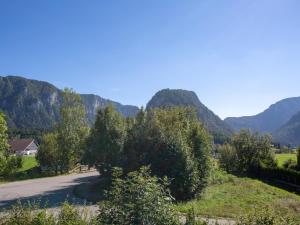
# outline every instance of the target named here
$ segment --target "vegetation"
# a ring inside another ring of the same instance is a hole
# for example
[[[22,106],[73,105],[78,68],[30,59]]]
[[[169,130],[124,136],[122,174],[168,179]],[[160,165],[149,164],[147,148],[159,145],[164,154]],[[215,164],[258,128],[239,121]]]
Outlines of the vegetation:
[[[218,144],[226,142],[230,138],[233,133],[233,131],[229,125],[223,121],[209,109],[203,104],[200,101],[195,93],[191,91],[177,89],[165,89],[156,93],[148,103],[147,106],[147,111],[156,108],[182,107],[190,107],[195,109],[197,117],[213,136],[215,143],[219,143]]]
[[[63,98],[61,90],[49,83],[15,76],[8,76],[6,77],[0,77],[0,108],[5,113],[9,127],[12,131],[10,137],[15,136],[35,138],[39,144],[43,133],[51,131],[54,124],[59,122],[61,118],[60,115],[60,110]],[[104,107],[112,103],[116,109],[125,116],[129,116],[134,117],[138,111],[138,107],[123,105],[117,102],[114,102],[92,94],[90,95],[80,95],[81,98],[87,112],[86,118],[90,124],[93,124],[95,120],[95,112],[98,106]]]
[[[237,225],[263,225],[297,225],[297,223],[290,218],[286,216],[279,216],[274,212],[270,210],[266,209],[259,209],[261,210],[256,210],[250,213],[249,213],[245,216],[241,217],[237,223]]]
[[[276,213],[277,217],[285,217],[283,216],[288,215],[296,222],[300,223],[300,196],[275,187],[271,186],[260,181],[254,180],[250,178],[240,178],[222,173],[222,179],[218,178],[218,182],[215,182],[215,184],[209,185],[202,195],[198,198],[188,202],[179,203],[173,208],[183,213],[188,213],[191,208],[193,208],[197,216],[212,218],[238,218],[242,215],[245,215],[254,210],[262,210],[268,208]]]
[[[285,154],[276,154],[275,156],[276,162],[277,160],[277,165],[280,167],[284,167],[284,165],[287,161],[294,162],[296,165],[297,161],[297,155],[292,153],[287,153]]]
[[[178,216],[171,207],[172,198],[166,188],[167,180],[165,179],[160,182],[158,178],[150,176],[150,172],[148,168],[145,167],[136,172],[129,173],[125,179],[121,179],[122,174],[120,170],[115,169],[113,176],[113,184],[111,189],[107,195],[107,201],[101,203],[98,218],[98,222],[103,225],[118,224],[127,224],[138,225],[143,224],[148,225],[152,224],[161,225],[174,225],[179,224]]]
[[[218,147],[218,151],[220,155],[220,164],[226,171],[242,174],[254,174],[262,167],[275,167],[276,165],[271,143],[271,138],[267,135],[260,136],[258,133],[253,134],[248,130],[242,130],[241,132],[233,137],[231,146],[230,144]]]
[[[291,117],[289,121],[285,124],[274,134],[275,139],[283,144],[289,144],[293,146],[300,146],[300,142],[299,138],[300,134],[300,112],[298,112],[292,117]]]
[[[6,121],[4,117],[4,114],[0,113],[0,177],[5,177],[9,176],[17,171],[22,165],[22,159],[19,157],[14,156],[10,154],[9,149],[8,141],[7,126]]]
[[[30,170],[37,167],[38,165],[38,163],[35,157],[33,156],[23,156],[22,159],[22,167],[16,172],[22,172]]]
[[[54,213],[47,212],[45,209],[40,209],[38,204],[30,205],[31,204],[26,205],[22,205],[19,203],[14,206],[9,212],[1,216],[0,217],[0,225],[96,225],[95,220],[89,217],[88,213],[85,211],[81,212],[73,206],[65,203],[55,216]]]
[[[111,107],[99,111],[97,117],[95,125],[91,130],[91,134],[88,139],[88,147],[85,156],[85,160],[91,164],[95,164],[102,175],[111,175],[111,168],[115,166],[121,166],[126,173],[138,170],[140,167],[150,165],[152,173],[160,178],[167,176],[171,181],[170,188],[176,199],[186,199],[191,198],[201,191],[206,185],[210,169],[210,162],[211,140],[205,129],[198,121],[195,112],[189,108],[152,109],[149,113],[141,110],[136,119],[126,121]]]
[[[90,164],[96,165],[100,173],[104,176],[110,176],[112,167],[122,167],[123,148],[125,139],[125,130],[126,132],[125,122],[124,118],[117,112],[114,109],[111,105],[104,109],[100,109],[97,114],[95,124],[91,130],[90,134],[87,140],[87,146],[85,154],[83,160]]]
[[[44,135],[38,154],[37,158],[41,166],[46,168],[48,170],[53,171],[57,174],[58,170],[62,173],[66,172],[73,168],[76,164],[80,162],[83,152],[85,139],[88,133],[88,129],[86,120],[85,109],[81,101],[80,96],[73,91],[66,88],[63,93],[63,103],[60,111],[61,115],[61,120],[54,131],[52,133]]]

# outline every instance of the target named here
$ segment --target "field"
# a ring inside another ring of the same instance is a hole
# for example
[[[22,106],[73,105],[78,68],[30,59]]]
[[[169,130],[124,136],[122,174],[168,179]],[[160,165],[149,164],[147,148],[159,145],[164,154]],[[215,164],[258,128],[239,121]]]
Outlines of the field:
[[[293,159],[291,160],[297,161],[297,157],[296,154],[288,153],[290,154],[276,154],[276,156],[275,157],[278,163],[278,166],[281,167],[282,167],[285,162],[290,159]]]
[[[198,200],[194,200],[187,203],[181,203],[176,205],[175,209],[185,214],[192,206],[194,209],[196,214],[204,217],[208,217],[212,218],[216,217],[231,218],[235,218],[243,214],[248,213],[256,208],[262,209],[267,207],[274,211],[280,215],[284,215],[289,214],[298,221],[300,222],[300,196],[288,192],[249,178],[240,178],[234,177],[232,180],[222,184],[218,184],[208,187],[202,197]]]

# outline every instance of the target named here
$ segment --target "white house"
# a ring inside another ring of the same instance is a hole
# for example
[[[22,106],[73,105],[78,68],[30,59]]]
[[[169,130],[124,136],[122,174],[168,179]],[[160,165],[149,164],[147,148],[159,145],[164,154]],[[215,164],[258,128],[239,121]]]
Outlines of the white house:
[[[34,139],[14,139],[7,142],[9,143],[11,152],[14,154],[22,156],[23,155],[36,155],[38,151],[38,146]]]

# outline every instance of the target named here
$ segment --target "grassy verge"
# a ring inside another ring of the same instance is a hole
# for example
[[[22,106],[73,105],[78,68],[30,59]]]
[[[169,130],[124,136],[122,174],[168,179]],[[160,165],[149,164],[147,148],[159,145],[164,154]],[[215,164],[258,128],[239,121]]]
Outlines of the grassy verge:
[[[287,154],[276,154],[275,159],[276,157],[277,162],[279,167],[282,167],[284,163],[290,159],[294,161],[297,161],[297,157],[296,154],[289,153]]]
[[[187,212],[189,208],[193,207],[197,215],[213,218],[216,217],[235,218],[251,211],[257,208],[265,208],[267,207],[274,211],[279,215],[291,215],[295,220],[300,222],[300,196],[294,194],[249,178],[239,178],[235,177],[222,184],[217,184],[209,186],[199,200],[193,200],[186,203],[180,203],[175,206],[175,209],[183,213]]]

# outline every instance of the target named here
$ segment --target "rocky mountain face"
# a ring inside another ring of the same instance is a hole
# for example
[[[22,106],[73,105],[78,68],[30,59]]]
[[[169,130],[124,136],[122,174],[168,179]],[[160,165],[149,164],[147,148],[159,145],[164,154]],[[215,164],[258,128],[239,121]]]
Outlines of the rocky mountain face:
[[[60,116],[59,113],[60,106],[62,101],[61,90],[57,88],[53,85],[46,82],[27,79],[25,78],[13,76],[9,76],[5,77],[0,77],[0,110],[4,112],[7,118],[8,123],[10,127],[21,128],[43,128],[43,129],[52,127],[54,123],[58,121]],[[110,100],[104,99],[96,95],[85,95],[81,95],[82,99],[87,111],[87,117],[90,124],[94,121],[97,109],[102,108],[110,104],[114,105],[117,111],[127,117],[135,116],[139,109],[135,106],[127,106]]]
[[[227,123],[237,131],[243,128],[247,128],[253,130],[251,131],[266,132],[273,133],[289,121],[294,115],[300,111],[300,97],[293,97],[295,98],[290,98],[282,100],[272,105],[265,111],[259,114],[254,116],[238,117],[234,117],[226,118],[225,121]]]
[[[229,137],[233,132],[230,126],[228,125],[203,104],[200,101],[195,93],[191,91],[183,90],[179,90],[165,89],[156,93],[152,98],[147,105],[146,109],[148,110],[152,108],[159,108],[179,106],[187,106],[192,107],[196,109],[199,120],[203,123],[214,136],[215,140],[220,138],[222,136]]]

